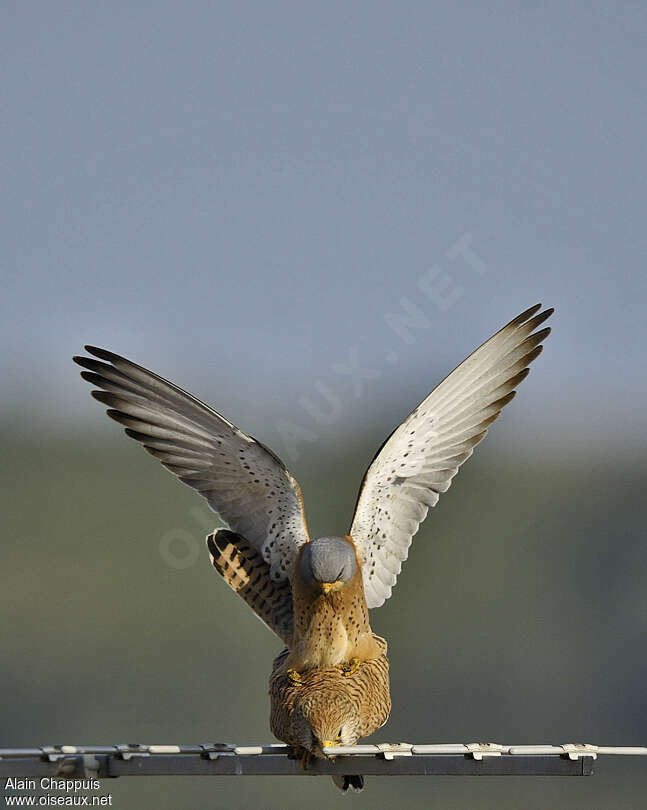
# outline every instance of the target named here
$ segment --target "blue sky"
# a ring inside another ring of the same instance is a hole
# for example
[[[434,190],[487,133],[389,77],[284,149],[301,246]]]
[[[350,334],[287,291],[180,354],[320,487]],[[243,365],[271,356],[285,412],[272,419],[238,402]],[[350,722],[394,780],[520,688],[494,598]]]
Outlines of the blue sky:
[[[270,4],[8,3],[2,23],[2,251],[0,317],[1,418],[28,417],[39,425],[65,429],[97,419],[69,358],[89,342],[128,355],[212,402],[232,420],[273,443],[280,418],[324,435],[373,421],[392,428],[442,376],[502,324],[537,300],[557,307],[553,334],[510,419],[512,433],[550,428],[553,438],[644,446],[645,412],[647,156],[646,11],[636,3],[541,3]],[[314,424],[306,401],[322,407],[330,390],[342,406],[337,424]],[[410,304],[421,314],[411,343],[388,324]],[[353,362],[375,372],[358,388],[338,367]]]

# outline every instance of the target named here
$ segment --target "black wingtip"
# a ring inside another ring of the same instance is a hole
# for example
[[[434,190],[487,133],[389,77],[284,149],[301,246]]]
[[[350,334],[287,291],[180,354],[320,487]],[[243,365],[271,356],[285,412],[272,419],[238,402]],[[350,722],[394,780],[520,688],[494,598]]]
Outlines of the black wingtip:
[[[127,423],[128,417],[120,411],[114,408],[110,408],[105,411],[108,417],[119,423],[123,425]]]
[[[90,345],[85,345],[84,348],[86,351],[94,356],[106,361],[111,362],[123,359],[118,355],[105,349],[98,347]]]
[[[529,319],[537,312],[541,309],[542,305],[541,303],[537,303],[524,311],[513,320],[518,324],[522,324]]]
[[[536,340],[542,342],[550,335],[551,331],[551,327],[546,327],[540,330],[533,333],[532,337]]]
[[[84,349],[91,355],[114,365],[120,361],[126,360],[119,355],[101,348],[85,344]],[[92,368],[103,365],[93,358],[75,354],[72,358],[73,362],[86,368]]]
[[[95,371],[99,367],[102,365],[96,360],[92,358],[84,356],[75,356],[72,358],[75,363],[83,368],[91,371]]]
[[[110,406],[114,406],[115,402],[115,396],[109,392],[102,390],[91,390],[91,396],[103,404]]]
[[[92,371],[85,370],[80,372],[80,376],[86,381],[94,385],[101,385],[102,379],[99,375]]]
[[[543,305],[541,303],[537,303],[521,313],[510,322],[507,326],[519,327],[527,323],[532,320],[534,325],[533,328],[542,323],[552,315],[555,311],[553,307],[540,311]]]

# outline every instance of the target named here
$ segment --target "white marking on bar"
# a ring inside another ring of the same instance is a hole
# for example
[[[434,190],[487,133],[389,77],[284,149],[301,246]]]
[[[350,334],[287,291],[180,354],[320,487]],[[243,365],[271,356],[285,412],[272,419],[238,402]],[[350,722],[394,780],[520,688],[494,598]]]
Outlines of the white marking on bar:
[[[179,745],[166,745],[154,744],[147,747],[150,754],[174,754],[181,753],[181,749]]]

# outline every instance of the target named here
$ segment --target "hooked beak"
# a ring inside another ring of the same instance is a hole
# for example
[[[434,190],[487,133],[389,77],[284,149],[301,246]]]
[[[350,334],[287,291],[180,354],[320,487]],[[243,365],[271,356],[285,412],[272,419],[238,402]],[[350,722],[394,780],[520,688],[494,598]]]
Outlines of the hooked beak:
[[[321,742],[322,749],[328,747],[336,747],[340,744],[337,741],[325,740]]]
[[[328,595],[332,589],[337,583],[335,582],[322,582],[321,584],[321,588],[322,592],[326,595]]]

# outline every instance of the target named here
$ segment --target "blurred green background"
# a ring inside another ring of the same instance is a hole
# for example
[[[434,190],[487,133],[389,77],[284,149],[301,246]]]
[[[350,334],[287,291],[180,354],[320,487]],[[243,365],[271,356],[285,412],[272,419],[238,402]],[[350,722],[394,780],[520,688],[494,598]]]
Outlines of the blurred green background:
[[[394,712],[378,738],[391,741],[498,741],[512,743],[584,741],[625,745],[645,743],[647,556],[645,541],[644,457],[542,448],[540,436],[522,441],[514,452],[501,451],[505,413],[422,527],[391,600],[373,614],[374,628],[389,639]],[[104,429],[54,439],[17,430],[3,436],[4,472],[10,471],[1,506],[4,522],[2,610],[3,625],[1,689],[4,699],[0,744],[233,741],[246,744],[269,740],[267,682],[271,659],[281,646],[211,569],[203,542],[206,524],[215,523],[206,506],[111,425]],[[543,808],[640,807],[647,790],[643,760],[600,760],[594,778],[370,779],[354,805],[370,807]],[[296,782],[277,777],[238,779],[126,779],[104,783],[119,808],[235,807],[290,808],[338,801],[328,778]],[[312,532],[343,531],[348,524],[361,471],[385,430],[381,425],[355,438],[321,446],[316,467],[305,459],[292,468],[302,482]],[[186,568],[171,567],[164,559],[176,559]],[[108,421],[96,407],[96,422]],[[522,394],[512,407],[523,410]]]

